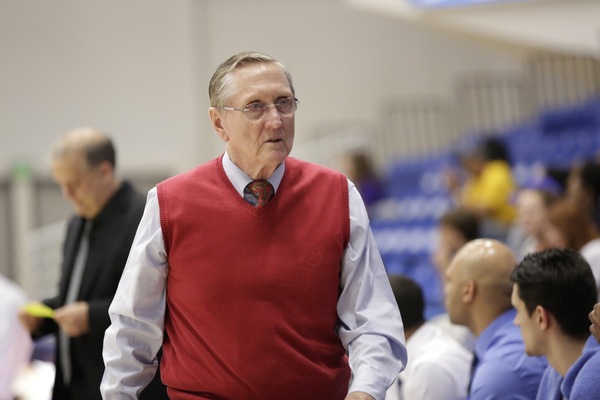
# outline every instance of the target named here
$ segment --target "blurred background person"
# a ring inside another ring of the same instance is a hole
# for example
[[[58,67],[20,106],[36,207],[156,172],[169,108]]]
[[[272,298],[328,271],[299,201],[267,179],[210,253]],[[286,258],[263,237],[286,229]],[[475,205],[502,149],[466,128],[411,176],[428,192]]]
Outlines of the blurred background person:
[[[424,316],[425,306],[423,291],[417,283],[408,277],[401,275],[391,275],[389,277],[394,296],[399,307],[403,321],[409,362],[405,370],[401,372],[386,394],[385,400],[415,399],[426,400],[457,400],[466,399],[472,358],[472,353],[437,325],[427,321]]]
[[[516,216],[516,210],[512,202],[512,197],[515,191],[516,187],[512,173],[510,158],[507,149],[503,141],[490,135],[479,140],[472,148],[465,151],[460,155],[460,164],[466,173],[466,177],[463,182],[451,174],[448,177],[448,186],[460,207],[464,207],[476,213],[480,219],[482,236],[501,240],[505,240],[510,226]]]
[[[525,347],[518,327],[513,324],[517,312],[511,305],[512,282],[509,278],[516,264],[513,252],[504,244],[496,240],[478,239],[468,243],[460,249],[446,271],[445,292],[446,307],[452,322],[468,327],[476,339],[469,393],[469,400],[498,399],[535,399],[541,377],[547,365],[545,359],[538,357],[530,357],[525,354]]]
[[[527,254],[536,251],[539,247],[539,243],[546,219],[546,215],[549,208],[558,198],[558,191],[552,187],[550,183],[546,185],[538,185],[526,186],[518,191],[516,198],[517,215],[512,228],[507,238],[507,242],[516,254],[517,260],[521,260]]]
[[[122,181],[116,174],[116,151],[111,139],[104,133],[92,128],[78,128],[60,137],[54,143],[51,153],[52,171],[54,179],[61,189],[65,198],[73,204],[74,214],[69,221],[63,248],[62,272],[58,294],[42,302],[54,310],[54,318],[39,318],[21,310],[19,317],[24,326],[36,336],[56,333],[56,372],[52,398],[59,400],[86,400],[101,399],[99,387],[104,369],[102,354],[104,332],[110,324],[108,309],[114,295],[145,205],[145,198],[134,189],[130,183]],[[157,380],[145,393],[149,398],[166,399],[166,391]]]
[[[445,213],[440,217],[437,228],[437,239],[432,258],[434,263],[442,278],[445,276],[445,272],[453,257],[464,244],[480,237],[480,226],[477,214],[466,208],[456,208]]]
[[[385,186],[380,176],[377,172],[370,154],[363,150],[356,150],[345,155],[340,162],[340,169],[356,186],[364,202],[367,209],[386,197]]]
[[[597,299],[595,280],[588,264],[579,253],[569,249],[551,249],[530,254],[516,267],[511,276],[513,283],[512,303],[518,312],[514,323],[520,327],[527,354],[533,356],[543,356],[547,358],[549,365],[542,379],[537,395],[538,399],[583,399],[587,400],[600,399],[600,346],[594,337],[590,336],[588,315]]]
[[[596,282],[597,290],[600,290],[600,233],[587,212],[568,198],[564,198],[559,200],[552,205],[548,211],[545,225],[542,231],[542,239],[540,243],[540,249],[559,248],[567,248],[580,252],[589,264],[592,270]]]
[[[588,161],[580,165],[576,165],[571,168],[568,176],[567,185],[567,196],[571,199],[588,214],[598,229],[600,229],[600,164],[594,161]]]
[[[442,282],[445,280],[446,270],[452,259],[462,246],[468,242],[476,239],[480,237],[480,229],[478,216],[473,212],[465,208],[459,208],[448,211],[440,217],[437,229],[437,238],[432,257],[433,262],[439,273]],[[467,349],[472,351],[474,347],[474,338],[469,329],[464,326],[451,323],[447,312],[432,317],[429,321],[440,327],[457,340]]]
[[[27,301],[27,297],[25,293],[17,284],[0,274],[0,389],[0,399],[5,400],[10,400],[15,398],[14,386],[19,375],[28,366],[32,354],[33,344],[30,335],[19,322],[18,315],[19,310]]]

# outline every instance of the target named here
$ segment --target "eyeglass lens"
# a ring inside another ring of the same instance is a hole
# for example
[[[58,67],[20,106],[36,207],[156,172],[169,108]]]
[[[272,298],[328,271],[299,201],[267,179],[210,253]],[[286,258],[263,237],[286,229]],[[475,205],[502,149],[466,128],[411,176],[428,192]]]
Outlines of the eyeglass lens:
[[[275,107],[279,113],[284,115],[289,114],[294,111],[296,106],[295,99],[292,97],[288,97],[286,98],[278,99],[274,104],[270,105],[262,103],[252,103],[246,107],[245,111],[248,116],[253,119],[257,119],[263,116],[264,113],[268,111],[271,106]]]

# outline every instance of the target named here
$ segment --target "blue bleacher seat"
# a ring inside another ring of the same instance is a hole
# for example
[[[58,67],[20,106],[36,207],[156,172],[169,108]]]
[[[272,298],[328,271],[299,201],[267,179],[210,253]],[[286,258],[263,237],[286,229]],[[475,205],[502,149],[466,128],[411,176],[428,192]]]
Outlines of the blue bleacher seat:
[[[389,167],[384,179],[390,198],[386,205],[386,213],[373,213],[372,226],[387,272],[406,274],[422,285],[426,301],[426,313],[429,317],[443,311],[443,296],[439,276],[431,261],[430,255],[435,243],[435,228],[439,217],[452,206],[452,201],[441,185],[440,172],[457,161],[453,155],[473,145],[479,136],[470,133],[456,143],[455,148],[437,154],[394,161]],[[534,178],[540,166],[568,169],[575,161],[592,157],[600,152],[600,96],[580,104],[541,112],[538,117],[506,129],[499,134],[506,144],[510,154],[517,183],[521,184]]]

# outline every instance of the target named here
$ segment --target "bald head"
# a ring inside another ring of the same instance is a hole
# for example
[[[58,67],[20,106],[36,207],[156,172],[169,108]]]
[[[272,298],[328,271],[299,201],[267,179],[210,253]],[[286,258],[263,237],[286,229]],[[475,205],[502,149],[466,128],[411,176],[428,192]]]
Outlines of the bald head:
[[[111,140],[106,134],[91,128],[78,128],[58,138],[53,145],[51,153],[53,177],[62,190],[64,197],[73,204],[76,214],[87,219],[93,219],[98,215],[108,201],[120,186],[120,181],[114,173],[115,163],[115,151]]]
[[[467,279],[474,279],[482,285],[496,285],[505,286],[512,288],[510,276],[516,264],[516,260],[514,254],[511,249],[504,244],[496,240],[484,239],[476,239],[465,244],[457,253],[454,260],[455,267],[460,269],[463,276]],[[508,295],[510,298],[510,288]]]
[[[476,239],[465,244],[457,253],[447,269],[445,293],[446,297],[446,306],[453,322],[465,325],[477,334],[478,328],[484,328],[480,322],[490,322],[505,311],[511,308],[511,302],[512,284],[510,276],[516,264],[516,260],[512,250],[502,243],[496,240],[484,239]]]
[[[103,162],[108,162],[114,169],[116,165],[116,160],[115,149],[109,136],[103,132],[93,128],[87,127],[82,127],[73,130],[58,138],[53,145],[51,155],[53,162],[58,159],[73,155],[82,155],[88,166],[93,168]]]

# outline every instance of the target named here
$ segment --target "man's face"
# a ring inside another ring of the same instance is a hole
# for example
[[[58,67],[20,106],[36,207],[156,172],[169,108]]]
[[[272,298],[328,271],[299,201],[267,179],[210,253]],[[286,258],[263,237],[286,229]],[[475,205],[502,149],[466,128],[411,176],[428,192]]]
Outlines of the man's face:
[[[234,163],[251,177],[255,179],[268,178],[275,168],[284,161],[291,151],[293,143],[295,114],[282,115],[272,106],[259,120],[250,120],[243,112],[228,110],[217,110],[211,109],[211,117],[213,124],[220,136],[227,144],[227,152]],[[292,92],[285,74],[280,66],[274,63],[249,64],[231,72],[233,94],[225,102],[226,107],[244,108],[255,101],[270,105],[282,98],[293,96]]]
[[[518,195],[517,202],[517,208],[518,212],[517,217],[517,221],[526,235],[534,235],[538,234],[545,220],[545,206],[542,199],[541,194],[534,190],[524,190]]]
[[[439,225],[438,230],[437,244],[434,251],[433,258],[434,263],[438,270],[442,279],[445,279],[446,271],[452,259],[457,252],[466,242],[462,234],[457,229],[450,225],[443,223]]]
[[[542,226],[541,232],[541,236],[544,248],[550,248],[554,247],[561,248],[567,247],[567,241],[564,234],[562,233],[560,229],[548,221],[545,221]]]
[[[107,194],[106,184],[107,180],[106,172],[102,165],[95,167],[89,167],[86,162],[82,154],[74,152],[75,153],[69,153],[53,161],[52,167],[52,171],[54,179],[61,189],[64,197],[73,204],[76,214],[84,218],[90,219],[95,217],[101,210],[106,200]]]
[[[581,168],[576,167],[571,170],[567,180],[567,197],[573,200],[577,204],[583,204],[587,206],[586,191],[581,179]]]
[[[519,295],[518,285],[514,283],[511,298],[511,302],[517,313],[514,322],[515,325],[520,327],[521,335],[524,341],[526,353],[531,356],[537,356],[544,355],[539,348],[540,339],[538,334],[539,330],[534,318],[536,311],[530,316],[527,310],[525,304]]]

